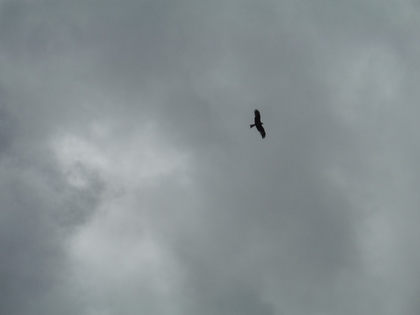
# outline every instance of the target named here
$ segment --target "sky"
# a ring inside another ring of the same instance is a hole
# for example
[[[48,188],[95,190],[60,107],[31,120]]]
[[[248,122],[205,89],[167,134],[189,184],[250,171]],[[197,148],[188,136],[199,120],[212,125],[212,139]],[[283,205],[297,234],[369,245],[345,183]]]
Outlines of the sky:
[[[419,315],[420,239],[420,145],[419,128],[420,68],[420,2],[413,0],[212,0],[118,0],[0,0],[0,313],[11,315],[197,315],[355,315]],[[263,140],[256,130],[248,128],[258,108],[268,137]]]

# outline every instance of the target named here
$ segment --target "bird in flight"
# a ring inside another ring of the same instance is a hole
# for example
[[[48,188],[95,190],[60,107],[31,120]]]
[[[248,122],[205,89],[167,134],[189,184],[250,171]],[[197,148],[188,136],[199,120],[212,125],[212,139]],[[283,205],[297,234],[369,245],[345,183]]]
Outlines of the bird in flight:
[[[254,124],[251,124],[250,127],[251,128],[255,126],[256,128],[260,133],[263,139],[265,138],[266,134],[264,129],[262,125],[264,124],[261,121],[260,113],[256,108],[254,111],[255,116],[254,119]]]

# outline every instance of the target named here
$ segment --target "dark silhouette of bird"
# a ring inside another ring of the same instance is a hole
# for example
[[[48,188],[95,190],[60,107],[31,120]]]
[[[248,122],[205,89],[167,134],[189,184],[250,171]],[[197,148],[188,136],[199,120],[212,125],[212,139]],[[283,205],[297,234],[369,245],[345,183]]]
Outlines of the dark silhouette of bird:
[[[264,129],[262,125],[264,124],[261,121],[260,113],[256,108],[254,111],[255,116],[254,119],[254,124],[251,124],[250,127],[251,128],[255,126],[256,128],[260,133],[263,139],[265,138],[266,134]]]

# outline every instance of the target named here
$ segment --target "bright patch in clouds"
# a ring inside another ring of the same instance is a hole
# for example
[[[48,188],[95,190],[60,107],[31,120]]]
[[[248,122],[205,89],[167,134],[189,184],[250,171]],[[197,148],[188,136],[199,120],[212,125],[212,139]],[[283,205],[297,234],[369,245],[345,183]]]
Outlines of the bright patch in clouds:
[[[96,122],[91,128],[87,137],[76,134],[67,134],[56,137],[51,144],[60,166],[61,171],[71,185],[81,189],[86,188],[89,184],[89,175],[93,173],[101,176],[101,178],[127,185],[149,185],[166,176],[175,175],[179,178],[179,182],[185,184],[189,183],[188,174],[188,165],[191,160],[188,155],[165,143],[158,138],[151,125],[141,130],[135,130],[124,135],[124,139],[120,138],[115,139],[109,128]],[[107,141],[111,139],[117,140],[111,144]]]

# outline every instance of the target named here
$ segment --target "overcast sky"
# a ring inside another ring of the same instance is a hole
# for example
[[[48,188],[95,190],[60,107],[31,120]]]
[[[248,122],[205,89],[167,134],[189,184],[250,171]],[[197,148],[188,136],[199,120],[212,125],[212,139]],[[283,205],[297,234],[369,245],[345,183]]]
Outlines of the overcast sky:
[[[338,315],[418,315],[420,311],[420,226],[420,87],[420,3],[415,0],[147,0],[0,0],[0,315]],[[259,109],[268,136],[264,140],[250,127],[255,107]]]

